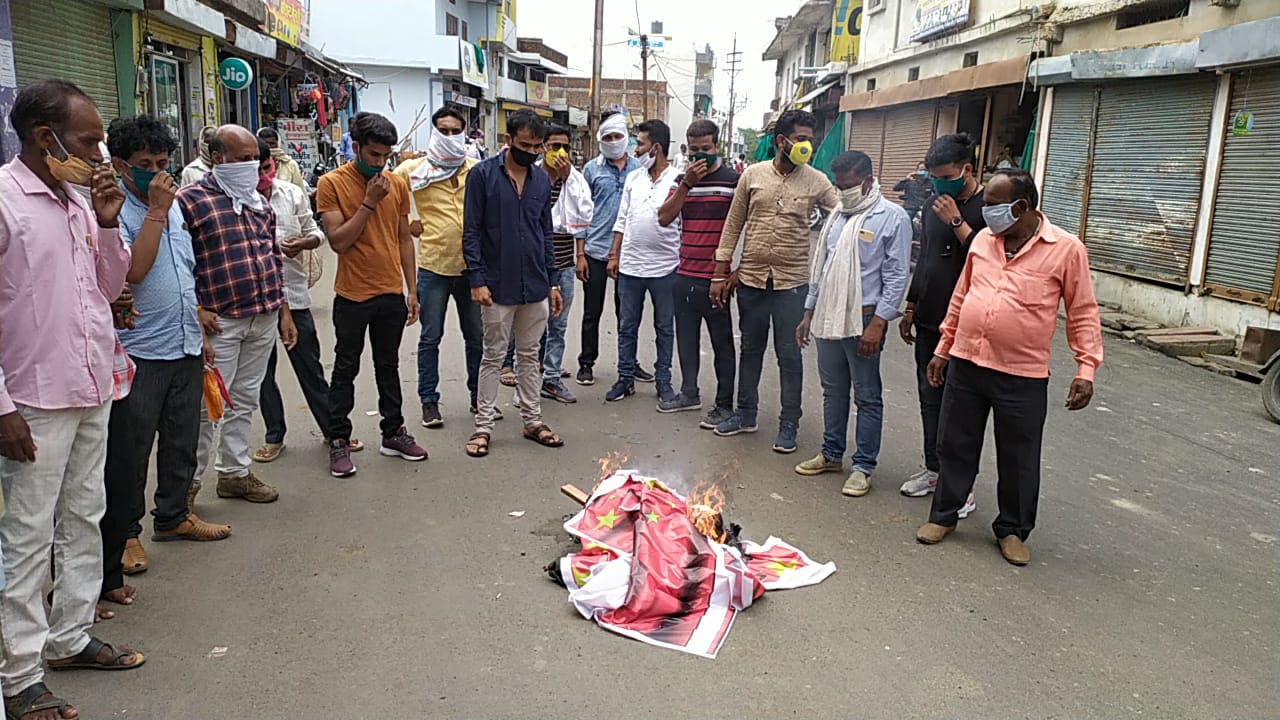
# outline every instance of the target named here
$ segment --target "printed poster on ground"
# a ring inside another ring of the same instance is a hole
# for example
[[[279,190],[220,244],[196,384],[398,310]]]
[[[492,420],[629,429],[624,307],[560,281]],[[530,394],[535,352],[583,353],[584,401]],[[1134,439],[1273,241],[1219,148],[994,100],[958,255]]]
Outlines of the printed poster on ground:
[[[968,22],[970,0],[916,0],[916,8],[913,21],[913,30],[910,36],[911,41],[922,42],[953,31],[962,27]]]

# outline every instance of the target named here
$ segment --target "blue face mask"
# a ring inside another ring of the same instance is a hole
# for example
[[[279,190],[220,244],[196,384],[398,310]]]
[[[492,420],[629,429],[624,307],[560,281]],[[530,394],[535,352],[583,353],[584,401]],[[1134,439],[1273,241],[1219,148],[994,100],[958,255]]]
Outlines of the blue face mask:
[[[997,236],[1005,234],[1019,219],[1013,214],[1013,207],[1019,200],[1012,203],[982,206],[982,214],[988,228]]]
[[[146,197],[148,194],[150,182],[158,175],[158,171],[151,171],[129,165],[130,179],[139,194]]]

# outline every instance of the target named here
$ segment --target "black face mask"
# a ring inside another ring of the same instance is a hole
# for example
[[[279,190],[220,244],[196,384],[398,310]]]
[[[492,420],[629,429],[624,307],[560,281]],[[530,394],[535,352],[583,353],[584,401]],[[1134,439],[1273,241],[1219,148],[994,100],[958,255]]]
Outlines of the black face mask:
[[[514,146],[511,146],[507,149],[515,163],[523,167],[529,167],[535,163],[539,156],[537,153],[528,152]]]

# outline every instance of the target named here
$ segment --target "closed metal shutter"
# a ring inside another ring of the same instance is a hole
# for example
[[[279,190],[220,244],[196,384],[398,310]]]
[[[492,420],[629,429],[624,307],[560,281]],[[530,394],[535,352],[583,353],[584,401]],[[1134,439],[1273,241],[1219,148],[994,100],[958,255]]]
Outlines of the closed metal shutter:
[[[1079,236],[1087,174],[1089,145],[1093,130],[1095,96],[1097,91],[1091,86],[1068,86],[1057,87],[1054,91],[1044,179],[1042,209],[1054,224]]]
[[[105,125],[119,114],[111,13],[106,6],[81,0],[10,0],[9,7],[13,30],[14,57],[19,88],[41,79],[58,79],[73,82],[95,101]],[[129,19],[126,14],[121,14],[122,21]]]
[[[929,102],[912,104],[886,111],[884,119],[884,144],[881,161],[875,170],[883,185],[890,187],[899,180],[914,172],[917,166],[924,158],[933,140],[936,115],[936,103]],[[901,199],[891,192],[887,197],[900,205]]]
[[[872,159],[874,173],[879,173],[884,130],[884,113],[877,111],[859,111],[851,114],[850,135],[847,145],[849,149],[863,152]]]
[[[1280,68],[1241,71],[1232,76],[1232,96],[1209,242],[1205,281],[1211,292],[1258,304],[1274,303],[1277,263],[1280,252],[1280,230],[1275,223],[1275,213],[1266,209],[1265,200],[1280,183],[1280,128],[1274,120],[1280,117]],[[1253,129],[1244,136],[1234,136],[1230,122],[1241,109],[1248,109],[1257,119]]]
[[[1178,285],[1186,284],[1202,185],[1214,92],[1213,75],[1147,80],[1133,80],[1103,86],[1099,102],[1085,224],[1085,240],[1093,267]]]

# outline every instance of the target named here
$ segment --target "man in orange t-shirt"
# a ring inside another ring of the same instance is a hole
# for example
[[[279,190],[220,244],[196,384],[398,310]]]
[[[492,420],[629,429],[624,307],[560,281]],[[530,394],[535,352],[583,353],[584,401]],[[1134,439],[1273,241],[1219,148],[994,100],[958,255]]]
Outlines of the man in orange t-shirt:
[[[398,368],[398,352],[404,328],[417,320],[419,307],[415,289],[416,264],[415,245],[409,229],[410,201],[408,183],[383,169],[398,139],[394,124],[379,114],[360,112],[349,123],[355,159],[320,178],[317,191],[317,208],[322,217],[331,246],[338,256],[333,315],[336,339],[335,358],[329,394],[331,407],[330,444],[331,475],[347,478],[357,471],[350,458],[351,414],[354,404],[354,383],[363,351],[365,332],[369,334],[378,391],[382,437],[381,454],[418,462],[427,458],[427,452],[406,432],[402,411],[402,396]]]

